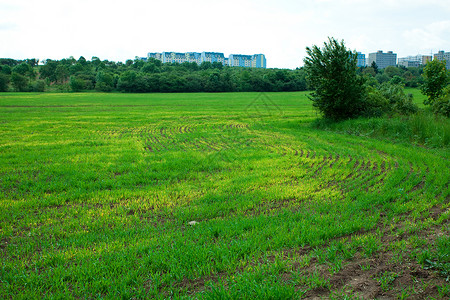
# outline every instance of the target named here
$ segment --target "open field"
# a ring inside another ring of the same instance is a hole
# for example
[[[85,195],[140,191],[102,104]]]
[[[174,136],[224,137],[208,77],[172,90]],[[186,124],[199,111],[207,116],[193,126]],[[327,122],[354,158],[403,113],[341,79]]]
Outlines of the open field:
[[[0,94],[0,298],[148,298],[263,299],[322,298],[446,299],[450,297],[449,272],[450,165],[448,148],[429,148],[313,129],[311,122],[318,117],[304,93],[154,94],[8,94]]]

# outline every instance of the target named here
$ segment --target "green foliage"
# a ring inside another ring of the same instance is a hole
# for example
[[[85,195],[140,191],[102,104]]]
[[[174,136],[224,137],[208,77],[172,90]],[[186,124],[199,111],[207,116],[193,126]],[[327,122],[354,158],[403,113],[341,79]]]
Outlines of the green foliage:
[[[376,75],[377,73],[378,75],[379,70],[378,66],[375,61],[373,61],[370,67],[373,68],[373,69]]]
[[[390,78],[392,78],[396,76],[400,77],[401,73],[402,73],[401,69],[395,66],[388,66],[383,70],[383,74],[384,74]]]
[[[371,75],[369,76],[375,77],[377,73],[376,72],[374,68],[372,67],[369,67],[365,68],[362,72],[362,74],[367,75]]]
[[[378,89],[383,97],[387,99],[389,103],[389,111],[407,115],[414,113],[418,111],[417,105],[413,103],[413,99],[412,95],[405,95],[403,86],[396,84],[389,83],[385,83],[380,85]]]
[[[45,90],[45,82],[41,80],[36,80],[38,81],[33,82],[31,86],[31,90],[34,92],[44,92]]]
[[[56,68],[55,73],[57,83],[58,82],[62,83],[66,82],[70,75],[68,67],[62,64],[59,64]]]
[[[212,63],[206,62],[201,65],[186,62],[181,64],[175,63],[164,63],[153,58],[145,62],[139,59],[129,60],[125,63],[102,60],[94,56],[90,62],[81,56],[78,61],[71,57],[67,59],[55,60],[47,59],[38,67],[40,79],[44,80],[52,91],[65,91],[70,84],[67,80],[73,75],[85,82],[79,86],[84,86],[81,90],[95,90],[103,92],[115,91],[144,93],[149,92],[230,92],[263,91],[267,92],[276,91],[298,91],[307,89],[304,69],[288,70],[242,68],[225,66],[217,62]],[[10,64],[21,72],[26,73],[25,68],[32,66],[33,61],[0,60],[1,73],[11,74]],[[131,76],[129,72],[135,72]]]
[[[444,90],[442,96],[435,100],[432,106],[434,113],[444,115],[442,116],[450,117],[450,85],[448,85]]]
[[[413,101],[413,95],[411,94],[406,95],[402,85],[394,84],[390,82],[387,82],[380,85],[367,85],[367,91],[365,112],[364,116],[372,117],[370,116],[380,117],[387,113],[408,115],[418,111],[418,107]]]
[[[391,109],[390,104],[388,99],[384,96],[380,90],[369,85],[367,87],[367,91],[365,111],[364,116],[369,117],[381,117]]]
[[[78,76],[71,76],[69,81],[69,85],[71,89],[71,91],[75,92],[79,92],[86,89],[86,84],[87,86],[86,80],[85,80]]]
[[[12,71],[11,67],[8,65],[0,65],[0,72],[1,74],[10,75]]]
[[[22,63],[12,68],[12,72],[25,76],[32,76],[33,74],[33,70],[31,66],[29,64],[25,63]]]
[[[145,81],[143,80],[143,76],[132,70],[128,70],[130,71],[126,71],[119,76],[117,87],[119,91],[130,92],[141,92],[145,91]]]
[[[58,65],[58,62],[53,60],[47,59],[45,62],[45,64],[41,66],[40,67],[39,72],[40,70],[40,78],[49,80],[51,82],[56,82],[56,69]]]
[[[435,59],[427,63],[424,69],[423,77],[424,79],[424,83],[421,88],[424,95],[427,95],[428,99],[423,103],[426,105],[433,105],[436,100],[443,96],[444,89],[449,82],[449,76],[448,72],[446,68],[446,62]]]
[[[424,269],[430,269],[437,270],[442,277],[446,278],[446,281],[450,281],[450,238],[447,236],[438,239],[432,250],[427,250],[419,256],[419,262],[423,265]]]
[[[375,77],[379,84],[382,84],[389,81],[390,80],[389,76],[388,76],[383,73],[377,73],[377,75]]]
[[[25,76],[15,72],[13,72],[11,76],[11,82],[15,90],[21,92],[28,91],[28,80]]]
[[[405,82],[404,78],[401,77],[397,75],[394,75],[390,81],[391,84],[398,85],[404,85],[405,83]]]
[[[96,83],[95,88],[97,91],[108,92],[112,91],[114,89],[115,85],[115,79],[113,75],[114,74],[103,72],[105,71],[99,71],[97,74],[96,79]]]
[[[390,290],[388,289],[392,288],[392,284],[397,277],[400,275],[394,272],[386,271],[384,273],[379,276],[381,277],[376,278],[377,280],[380,284],[381,288],[385,291]]]
[[[343,41],[339,42],[333,38],[329,38],[322,49],[315,45],[311,48],[307,47],[306,50],[308,57],[304,59],[305,69],[310,86],[313,90],[310,98],[313,102],[313,106],[317,108],[325,118],[336,120],[352,118],[362,115],[364,111],[364,78],[356,74],[356,65],[357,55],[346,48]]]
[[[0,74],[0,92],[4,92],[8,91],[8,86],[10,81],[10,77],[8,75],[1,73]]]
[[[320,129],[359,136],[390,140],[395,142],[410,143],[422,145],[433,148],[446,148],[450,146],[450,120],[444,117],[435,115],[428,111],[418,111],[417,113],[404,117],[394,117],[388,116],[377,118],[350,120],[338,123],[321,120],[317,120],[313,123],[313,127]]]

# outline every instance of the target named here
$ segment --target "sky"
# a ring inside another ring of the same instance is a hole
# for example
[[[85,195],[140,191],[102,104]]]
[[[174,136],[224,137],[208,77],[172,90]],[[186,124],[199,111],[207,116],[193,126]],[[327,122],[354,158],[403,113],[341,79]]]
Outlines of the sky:
[[[16,59],[35,58],[42,60],[84,56],[88,60],[95,56],[103,60],[122,61],[146,56],[148,52],[172,51],[177,52],[223,52],[227,58],[229,54],[265,54],[268,68],[296,68],[302,66],[306,53],[305,48],[315,45],[322,46],[329,36],[343,41],[349,49],[367,54],[380,50],[393,51],[400,57],[420,54],[429,55],[440,50],[450,51],[450,0],[253,0],[229,0],[225,1],[203,0],[138,1],[134,0],[79,0],[75,1],[57,0],[0,0],[0,58],[12,58]]]

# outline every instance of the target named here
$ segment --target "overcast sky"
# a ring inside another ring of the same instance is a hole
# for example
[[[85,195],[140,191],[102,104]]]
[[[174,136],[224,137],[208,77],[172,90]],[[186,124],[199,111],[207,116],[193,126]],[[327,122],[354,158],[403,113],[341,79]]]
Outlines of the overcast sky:
[[[102,59],[123,61],[152,52],[172,51],[181,52],[200,52],[205,51],[222,52],[227,56],[231,54],[248,54],[265,53],[267,60],[267,66],[273,68],[295,68],[303,65],[305,47],[323,43],[328,36],[344,40],[348,48],[368,54],[379,50],[396,52],[401,57],[410,55],[435,53],[439,50],[450,51],[450,0],[242,0],[230,0],[226,1],[200,0],[139,1],[135,0],[79,0],[75,1],[55,0],[0,0],[0,56],[17,59],[32,58],[44,59],[48,58],[57,59],[83,56],[88,59],[95,55]]]

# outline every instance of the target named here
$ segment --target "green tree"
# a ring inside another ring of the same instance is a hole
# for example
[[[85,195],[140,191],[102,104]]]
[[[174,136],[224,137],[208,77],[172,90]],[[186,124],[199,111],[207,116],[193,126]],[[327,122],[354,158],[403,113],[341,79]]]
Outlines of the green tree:
[[[47,79],[51,82],[56,82],[57,79],[56,74],[56,69],[58,65],[58,62],[50,59],[47,59],[44,65],[40,66],[39,70],[41,79]]]
[[[14,67],[13,66],[12,72],[14,72],[21,75],[29,77],[30,79],[34,78],[35,74],[32,67],[28,64],[26,63],[22,63],[18,65]]]
[[[397,75],[394,75],[390,81],[389,82],[396,85],[404,85],[405,83],[403,78]]]
[[[401,69],[394,66],[387,66],[384,70],[384,74],[390,78],[393,78],[395,76],[401,76],[402,72]]]
[[[13,86],[16,91],[22,92],[27,91],[28,85],[28,80],[25,76],[15,72],[13,72],[11,76],[11,81]]]
[[[0,92],[6,92],[8,89],[8,85],[10,80],[8,75],[0,73]]]
[[[0,73],[8,75],[10,75],[12,71],[11,67],[8,65],[0,65]]]
[[[207,61],[203,61],[200,65],[200,69],[203,70],[205,70],[213,68],[213,67],[212,63]]]
[[[440,98],[436,99],[434,103],[433,104],[433,109],[434,113],[439,114],[441,114],[445,116],[450,117],[450,85],[448,85],[444,90],[443,94]]]
[[[69,71],[67,67],[65,65],[59,64],[56,68],[55,73],[57,81],[58,82],[62,83],[66,82],[69,77]]]
[[[31,90],[34,92],[44,92],[45,90],[45,82],[41,80],[37,80],[36,82],[35,80],[31,86]]]
[[[369,67],[365,68],[362,72],[362,74],[367,75],[371,75],[369,76],[375,77],[377,73],[376,72],[374,68],[372,67]]]
[[[442,61],[435,59],[435,60],[428,62],[424,68],[423,79],[424,77],[424,83],[421,88],[423,94],[429,98],[423,101],[425,105],[431,105],[444,94],[444,89],[449,81],[449,77],[448,72],[446,68],[446,61]]]
[[[375,70],[375,74],[378,74],[379,70],[378,66],[375,61],[373,61],[370,67],[373,68],[374,72]]]
[[[322,113],[324,117],[336,120],[356,117],[362,114],[364,110],[364,98],[365,90],[363,77],[357,75],[356,71],[357,53],[346,49],[343,41],[339,42],[333,38],[329,38],[322,49],[315,45],[311,48],[307,47],[306,51],[308,55],[304,60],[307,78],[313,91],[310,96],[314,106]]]
[[[141,72],[146,73],[159,73],[160,70],[159,69],[154,63],[147,63],[141,68]]]
[[[97,74],[96,78],[96,82],[95,89],[99,91],[105,92],[109,92],[113,90],[114,86],[114,78],[112,74],[104,72],[105,71],[99,71]]]
[[[26,63],[30,65],[31,67],[35,67],[38,66],[39,62],[39,59],[38,59],[32,58],[34,59],[26,59]]]
[[[73,92],[78,92],[83,90],[84,89],[85,89],[86,84],[85,80],[82,79],[77,76],[70,76],[69,83],[70,87]]]

